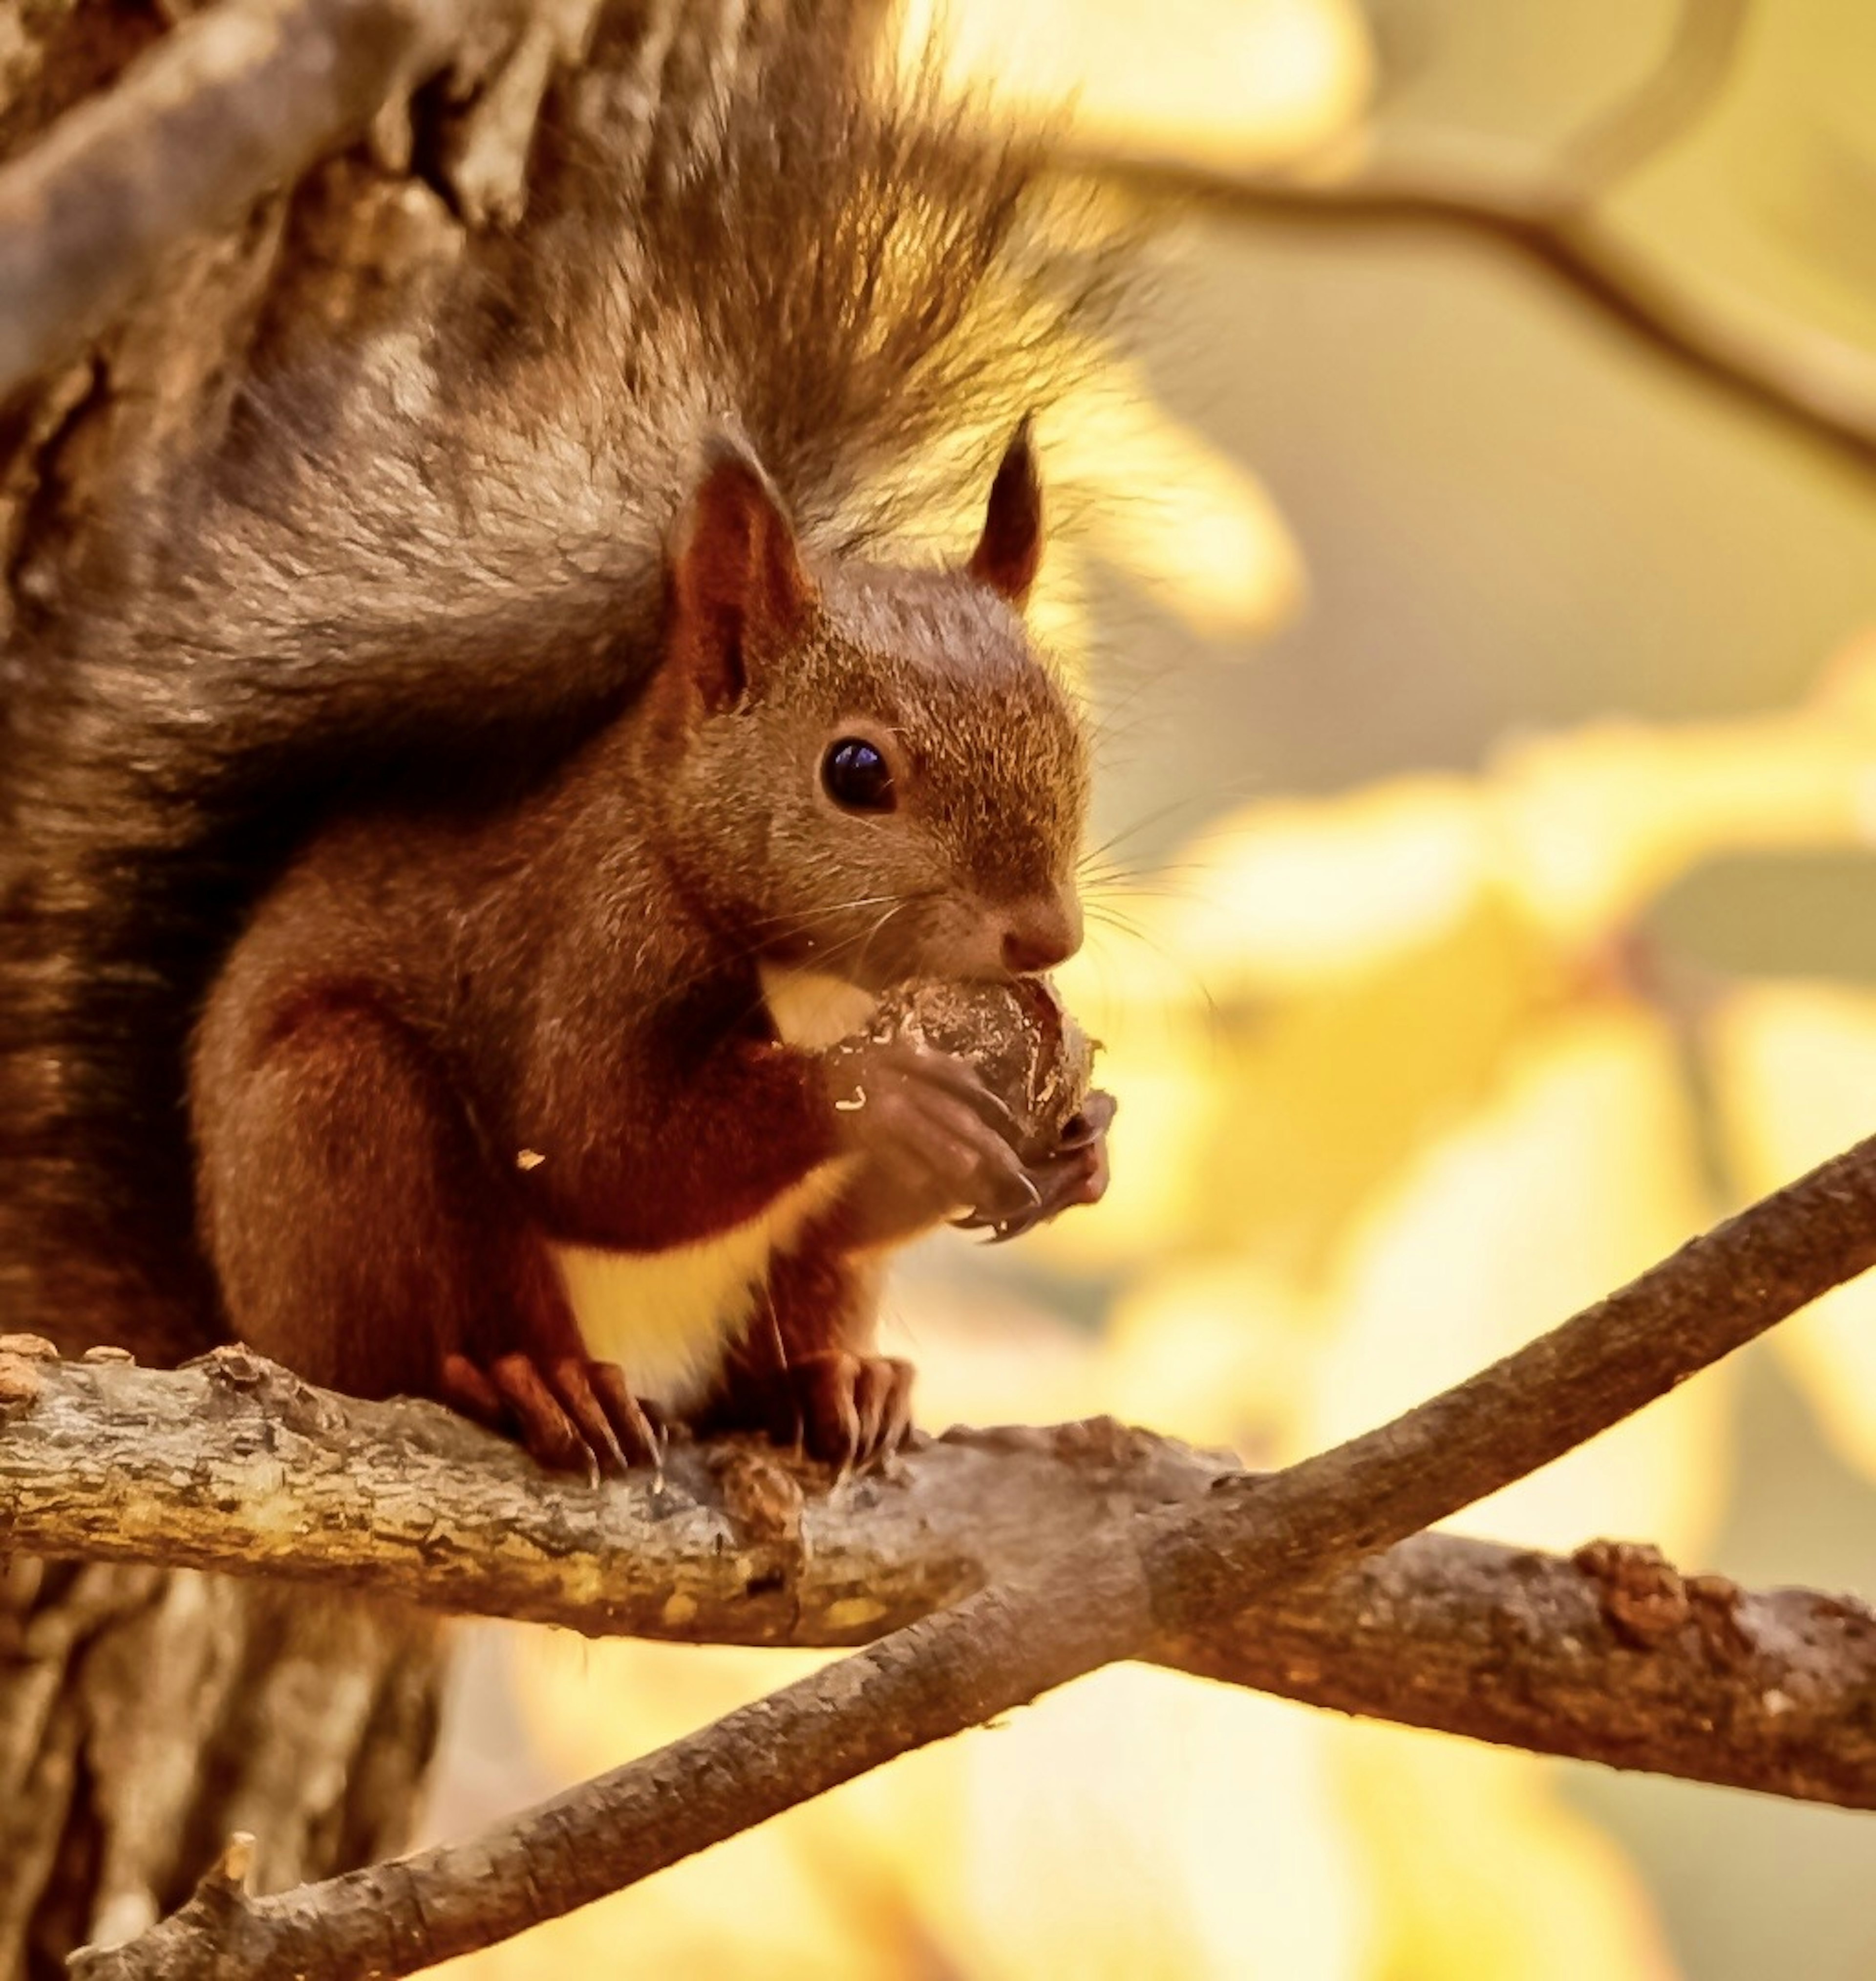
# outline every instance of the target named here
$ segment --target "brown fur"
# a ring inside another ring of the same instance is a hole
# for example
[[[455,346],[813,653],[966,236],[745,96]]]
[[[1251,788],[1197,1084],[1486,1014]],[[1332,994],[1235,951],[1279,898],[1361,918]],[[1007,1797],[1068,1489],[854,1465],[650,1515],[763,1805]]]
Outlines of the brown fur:
[[[537,1261],[494,1240],[520,1195],[566,1229],[664,1235],[767,1189],[773,1151],[798,1166],[817,1134],[798,1081],[764,1072],[763,1132],[728,1118],[752,1104],[734,1080],[723,1129],[637,1144],[663,1197],[624,1187],[627,1156],[606,1144],[607,1078],[540,1048],[549,989],[588,1047],[612,1025],[648,1099],[637,1135],[674,1106],[704,1036],[747,1036],[753,1008],[745,962],[725,968],[724,932],[774,917],[803,951],[853,941],[878,977],[990,940],[934,876],[967,875],[980,899],[1008,904],[1045,884],[1079,814],[1079,747],[1003,603],[985,588],[894,561],[895,531],[950,498],[956,472],[1053,388],[1107,272],[1046,209],[1033,157],[986,146],[870,66],[839,8],[773,9],[711,136],[654,128],[638,173],[616,169],[607,105],[629,53],[630,7],[604,17],[594,66],[550,102],[527,228],[479,248],[439,320],[254,383],[223,444],[115,534],[71,595],[37,608],[6,668],[16,748],[0,794],[0,1313],[72,1344],[114,1339],[158,1360],[197,1349],[225,1329],[242,1218],[275,1220],[205,1165],[209,1217],[231,1220],[226,1256],[198,1232],[185,1066],[205,1007],[241,1013],[203,1033],[198,1067],[259,1054],[249,1132],[266,1140],[268,1080],[288,1082],[278,1134],[308,1141],[279,1184],[289,1193],[348,1137],[427,1176],[405,1194],[410,1279],[433,1227],[474,1225],[488,1242],[426,1283],[434,1306],[541,1303]],[[792,514],[819,602],[791,654],[791,698],[698,729],[680,773],[647,750],[670,711],[638,697],[666,647],[663,544],[716,433],[740,435]],[[820,844],[804,814],[752,807],[837,702],[885,684],[900,698],[881,720],[925,780],[916,843],[858,858]],[[341,1257],[302,1265],[353,1333],[328,1366],[351,1369],[378,1338]],[[565,1107],[581,1157],[527,1179],[504,1167],[541,1110]],[[667,1051],[653,1052],[640,1008],[660,975],[691,1000]],[[370,1214],[370,1164],[324,1181],[331,1224]],[[874,936],[835,904],[887,890],[920,897]],[[196,1132],[215,1144],[216,1078],[198,1074]],[[727,1192],[690,1197],[714,1163],[742,1176]],[[375,1386],[407,1382],[401,1343]]]
[[[811,574],[756,471],[732,454],[713,466],[677,535],[662,664],[645,694],[528,794],[476,815],[368,812],[316,837],[262,903],[217,978],[197,1034],[190,1113],[199,1157],[200,1228],[230,1321],[243,1339],[316,1378],[365,1393],[451,1393],[447,1367],[487,1371],[517,1356],[543,1370],[588,1353],[546,1259],[549,1242],[641,1255],[698,1245],[758,1218],[829,1163],[856,1159],[839,1206],[761,1282],[787,1369],[871,1350],[870,1280],[842,1224],[919,1228],[980,1198],[948,1174],[926,1189],[870,1170],[875,1114],[841,1116],[833,1071],[817,1054],[777,1043],[757,974],[760,964],[810,967],[873,991],[911,976],[1001,976],[1041,941],[1040,967],[1075,946],[1074,869],[1087,786],[1074,714],[1003,600],[971,574],[837,565]],[[830,799],[820,775],[829,745],[850,734],[890,751],[898,800],[890,813],[852,813]]]

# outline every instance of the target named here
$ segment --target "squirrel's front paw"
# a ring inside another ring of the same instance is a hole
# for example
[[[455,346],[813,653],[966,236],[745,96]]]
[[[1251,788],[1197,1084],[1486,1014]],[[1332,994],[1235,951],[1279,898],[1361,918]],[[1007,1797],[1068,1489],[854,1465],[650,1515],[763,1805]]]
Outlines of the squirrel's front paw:
[[[1109,1178],[1106,1146],[1107,1132],[1117,1109],[1113,1095],[1098,1090],[1088,1093],[1077,1113],[1066,1124],[1055,1149],[1044,1160],[1029,1165],[1025,1174],[1036,1195],[1036,1204],[1001,1220],[980,1213],[956,1220],[960,1228],[993,1231],[992,1244],[1005,1242],[1076,1206],[1097,1203],[1105,1194]]]
[[[517,1351],[493,1358],[484,1368],[459,1352],[444,1355],[440,1371],[441,1399],[466,1416],[516,1439],[544,1468],[587,1473],[623,1474],[632,1464],[661,1465],[665,1444],[664,1430],[655,1412],[634,1397],[617,1364],[576,1357],[544,1359]]]
[[[1034,1211],[1040,1199],[1015,1147],[1019,1131],[1013,1114],[966,1060],[902,1036],[883,1042],[846,1043],[827,1054],[830,1090],[847,1152],[862,1158],[859,1170],[842,1199],[843,1236],[860,1247],[895,1243],[961,1211],[998,1225]]]

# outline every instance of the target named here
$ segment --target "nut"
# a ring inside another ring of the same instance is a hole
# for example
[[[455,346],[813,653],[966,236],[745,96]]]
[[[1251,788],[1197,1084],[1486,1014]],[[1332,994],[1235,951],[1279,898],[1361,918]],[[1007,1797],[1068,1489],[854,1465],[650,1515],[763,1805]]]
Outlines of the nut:
[[[1040,1162],[1053,1152],[1088,1093],[1096,1048],[1046,979],[1028,977],[1007,983],[930,981],[902,986],[882,997],[870,1032],[878,1041],[904,1035],[972,1062],[988,1087],[1016,1114],[1021,1133],[1017,1151],[1027,1163]]]

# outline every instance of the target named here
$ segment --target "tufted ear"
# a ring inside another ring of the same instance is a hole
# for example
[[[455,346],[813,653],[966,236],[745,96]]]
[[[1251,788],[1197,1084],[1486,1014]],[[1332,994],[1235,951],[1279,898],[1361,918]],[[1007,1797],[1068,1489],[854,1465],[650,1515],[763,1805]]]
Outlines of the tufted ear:
[[[1020,609],[1025,603],[1039,570],[1043,540],[1043,495],[1031,438],[1031,418],[1026,415],[1013,435],[993,480],[983,531],[967,567],[971,575]]]
[[[727,436],[712,441],[702,477],[680,514],[672,536],[667,564],[669,610],[665,667],[680,676],[707,710],[733,707],[747,691],[751,667],[760,667],[799,632],[814,601],[814,587],[801,562],[793,529],[773,486],[753,456]]]

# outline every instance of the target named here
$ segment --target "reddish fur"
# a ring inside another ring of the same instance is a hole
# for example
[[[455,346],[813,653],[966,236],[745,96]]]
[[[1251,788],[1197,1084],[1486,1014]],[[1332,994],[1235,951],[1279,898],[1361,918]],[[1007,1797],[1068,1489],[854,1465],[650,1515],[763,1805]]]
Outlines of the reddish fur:
[[[561,1342],[541,1234],[660,1244],[731,1221],[814,1161],[832,1130],[809,1068],[763,1037],[747,954],[753,874],[810,949],[859,939],[830,903],[954,879],[864,944],[871,971],[993,970],[1035,949],[1084,797],[1073,727],[1010,617],[1038,544],[1017,504],[985,532],[983,586],[891,562],[896,534],[956,494],[956,469],[1077,369],[1112,262],[1051,197],[1036,159],[895,82],[846,9],[765,9],[721,103],[660,98],[640,147],[607,126],[608,105],[641,104],[644,8],[604,0],[589,63],[548,92],[524,228],[474,240],[434,319],[241,381],[234,423],[151,498],[99,531],[96,554],[62,591],[34,591],[5,658],[7,759],[0,764],[0,1307],[72,1350],[107,1340],[171,1361],[251,1323],[299,1341],[290,1357],[359,1387],[445,1387],[460,1407],[514,1413],[494,1350],[518,1336],[550,1359]],[[812,748],[856,656],[916,691],[885,715],[933,800],[902,857],[828,848],[804,820],[750,804]],[[666,617],[664,541],[710,431],[727,424],[763,464],[710,530]],[[725,638],[721,606],[753,604],[803,674],[803,708],[694,728],[763,642]],[[624,744],[654,733],[696,744],[685,791],[607,781]],[[411,1181],[401,1200],[363,1164],[335,1177],[334,1150],[378,1147]],[[270,1236],[284,1254],[267,1297],[223,1286],[257,1274]],[[770,477],[801,531],[768,535]],[[524,1175],[513,1158],[552,1131],[552,1160]],[[296,1283],[317,1317],[281,1320]],[[378,1307],[340,1311],[368,1278]],[[553,999],[571,1044],[537,1020]],[[732,664],[714,689],[694,661]]]
[[[822,1457],[852,1463],[897,1446],[910,1426],[913,1372],[910,1363],[873,1352],[880,1260],[850,1251],[840,1239],[837,1219],[823,1220],[796,1250],[775,1262],[763,1309],[730,1360],[723,1389],[701,1416],[705,1428],[758,1429],[783,1442],[803,1441]]]
[[[773,1417],[778,1394],[800,1411],[815,1448],[848,1457],[903,1430],[909,1377],[870,1355],[878,1244],[900,1241],[956,1207],[986,1133],[966,1101],[882,1065],[870,1108],[843,1117],[823,1059],[774,1037],[757,971],[762,959],[814,958],[873,990],[900,977],[1045,965],[1073,944],[1073,869],[1086,781],[1074,717],[1010,615],[976,602],[977,576],[873,573],[853,630],[825,609],[772,491],[745,456],[717,458],[674,534],[663,662],[647,694],[534,791],[480,817],[407,811],[357,817],[317,838],[261,904],[213,987],[195,1043],[191,1092],[202,1236],[234,1332],[311,1378],[365,1394],[425,1393],[486,1417],[494,1405],[548,1463],[608,1457],[591,1434],[607,1394],[628,1450],[636,1409],[616,1371],[591,1363],[546,1248],[548,1240],[629,1253],[683,1247],[748,1224],[837,1154],[863,1152],[842,1200],[773,1263],[768,1327],[732,1364],[727,1410]],[[905,746],[898,802],[880,817],[845,814],[820,787],[826,739],[851,728]],[[1006,726],[986,752],[946,710],[972,707],[997,696]],[[931,651],[860,644],[904,615]]]

